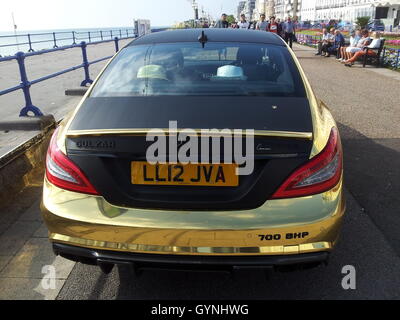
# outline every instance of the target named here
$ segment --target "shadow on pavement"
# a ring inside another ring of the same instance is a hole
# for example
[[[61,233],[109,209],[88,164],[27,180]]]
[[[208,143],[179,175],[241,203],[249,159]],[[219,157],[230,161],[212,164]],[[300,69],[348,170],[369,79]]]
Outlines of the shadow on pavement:
[[[400,173],[400,138],[384,139],[370,139],[353,129],[342,124],[338,124],[341,134],[344,148],[345,182],[346,187],[384,235],[398,255],[400,256]]]

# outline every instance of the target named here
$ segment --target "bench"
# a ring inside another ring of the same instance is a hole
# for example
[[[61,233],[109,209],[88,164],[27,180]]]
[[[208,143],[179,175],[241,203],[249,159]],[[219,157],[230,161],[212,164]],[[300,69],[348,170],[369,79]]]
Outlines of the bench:
[[[365,67],[368,63],[372,65],[373,64],[375,63],[377,67],[381,66],[381,57],[383,50],[385,42],[385,39],[381,39],[380,46],[381,47],[373,49],[371,48],[366,47],[363,49],[367,52],[366,53],[363,58],[363,66],[365,69]],[[370,51],[376,52],[376,55],[368,55],[369,50]]]

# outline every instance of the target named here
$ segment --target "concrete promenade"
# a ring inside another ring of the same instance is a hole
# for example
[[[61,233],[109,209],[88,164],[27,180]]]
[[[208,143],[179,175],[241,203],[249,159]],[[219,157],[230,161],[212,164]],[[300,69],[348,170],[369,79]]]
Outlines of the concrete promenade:
[[[116,268],[107,277],[96,267],[72,263],[53,255],[39,211],[41,192],[41,177],[37,177],[37,183],[22,193],[17,203],[0,211],[0,299],[213,299],[400,299],[400,279],[398,275],[400,267],[400,200],[398,196],[400,191],[400,112],[399,73],[387,70],[359,67],[347,68],[334,60],[314,56],[314,50],[306,47],[295,45],[294,49],[318,97],[328,104],[339,125],[345,153],[345,178],[347,202],[347,213],[341,239],[327,267],[322,266],[312,270],[298,271],[291,273],[271,273],[266,279],[263,273],[255,271],[233,279],[228,276],[217,273],[200,273],[148,271],[138,278],[129,269],[122,267]],[[343,277],[342,268],[347,265],[353,265],[357,271],[357,290],[343,290],[341,283]],[[68,102],[62,91],[69,86],[75,87],[82,74],[78,71],[78,76],[60,81],[60,91],[47,90],[53,100]],[[42,284],[44,275],[42,268],[47,265],[53,265],[56,270],[55,288],[45,290]],[[48,101],[44,110],[51,112]]]

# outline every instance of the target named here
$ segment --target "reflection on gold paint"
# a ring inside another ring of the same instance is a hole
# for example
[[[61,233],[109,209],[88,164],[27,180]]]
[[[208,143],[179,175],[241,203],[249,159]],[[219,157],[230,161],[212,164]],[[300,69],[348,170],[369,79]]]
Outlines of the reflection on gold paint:
[[[272,246],[250,247],[190,247],[168,246],[144,245],[138,244],[116,243],[104,241],[97,241],[65,236],[54,233],[50,235],[50,239],[56,242],[72,244],[89,248],[108,250],[125,251],[143,253],[172,254],[207,255],[251,255],[258,254],[262,255],[293,254],[303,253],[317,251],[326,251],[332,249],[332,245],[327,242],[312,243],[288,246]]]

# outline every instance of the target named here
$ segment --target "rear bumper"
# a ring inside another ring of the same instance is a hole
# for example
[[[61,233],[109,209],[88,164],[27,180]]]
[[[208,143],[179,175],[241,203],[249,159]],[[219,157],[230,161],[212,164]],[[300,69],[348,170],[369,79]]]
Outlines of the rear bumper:
[[[177,259],[192,259],[221,258],[229,260],[233,256],[248,258],[258,256],[260,260],[277,259],[281,256],[300,256],[307,254],[332,251],[341,228],[345,206],[341,183],[333,189],[323,194],[303,198],[267,201],[262,207],[254,210],[218,212],[171,211],[149,210],[115,207],[101,197],[79,194],[57,188],[45,181],[42,208],[43,217],[49,230],[49,238],[56,245],[60,244],[87,249],[91,252],[105,252],[119,254],[132,254],[136,257],[143,254],[147,257],[161,257],[177,256]]]
[[[329,257],[329,252],[317,252],[294,255],[254,256],[197,256],[175,255],[146,254],[123,252],[109,251],[79,247],[58,243],[53,243],[53,249],[56,254],[73,261],[80,262],[85,264],[96,265],[108,264],[113,265],[124,265],[129,264],[139,269],[141,268],[182,270],[224,270],[253,269],[257,268],[264,269],[296,265],[316,265],[322,263],[326,263]]]

